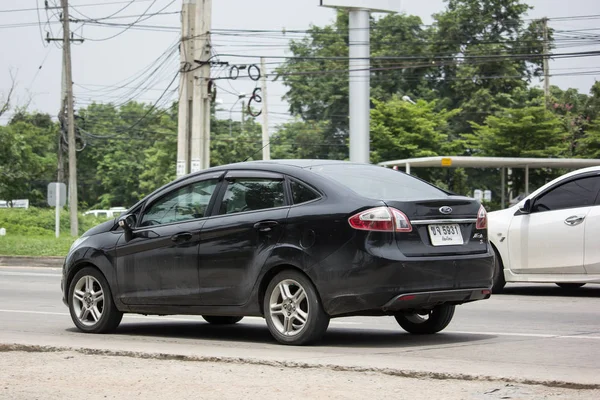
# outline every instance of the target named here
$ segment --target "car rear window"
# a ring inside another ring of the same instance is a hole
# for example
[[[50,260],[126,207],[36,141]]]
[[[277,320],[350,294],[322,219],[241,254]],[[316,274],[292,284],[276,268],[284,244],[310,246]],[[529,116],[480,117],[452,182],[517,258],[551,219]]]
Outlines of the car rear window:
[[[328,177],[342,184],[362,196],[385,200],[413,200],[429,198],[446,198],[448,194],[436,187],[421,180],[401,172],[386,168],[372,165],[340,164],[333,164],[329,165],[321,165],[308,168],[313,172]]]
[[[320,196],[314,191],[308,187],[294,180],[291,180],[290,185],[291,185],[292,197],[294,204],[299,204],[311,201],[319,198]]]

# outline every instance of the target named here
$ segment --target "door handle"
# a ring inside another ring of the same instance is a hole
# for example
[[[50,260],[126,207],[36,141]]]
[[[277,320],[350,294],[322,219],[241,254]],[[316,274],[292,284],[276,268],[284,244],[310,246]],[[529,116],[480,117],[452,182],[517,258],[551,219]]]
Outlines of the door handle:
[[[176,234],[170,237],[173,242],[180,243],[185,242],[191,240],[193,236],[192,233],[188,232],[184,232],[182,233]]]
[[[586,216],[570,216],[564,221],[566,225],[570,226],[574,226],[578,225],[584,221],[585,217]]]
[[[261,232],[267,232],[271,231],[273,227],[274,227],[280,224],[276,221],[262,221],[264,222],[259,222],[255,224],[254,223],[254,228],[259,230]]]

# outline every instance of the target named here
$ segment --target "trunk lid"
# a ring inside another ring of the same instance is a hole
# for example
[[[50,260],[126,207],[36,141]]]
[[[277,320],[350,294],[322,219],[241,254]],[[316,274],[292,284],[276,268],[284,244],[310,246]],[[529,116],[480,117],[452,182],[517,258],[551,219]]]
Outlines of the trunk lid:
[[[386,200],[385,203],[390,207],[396,208],[407,216],[412,226],[412,232],[395,232],[395,240],[401,252],[405,255],[411,257],[422,257],[446,255],[451,256],[458,255],[479,254],[487,252],[487,229],[476,229],[477,215],[481,205],[478,201],[467,197],[459,196],[449,196],[445,198],[403,201]]]

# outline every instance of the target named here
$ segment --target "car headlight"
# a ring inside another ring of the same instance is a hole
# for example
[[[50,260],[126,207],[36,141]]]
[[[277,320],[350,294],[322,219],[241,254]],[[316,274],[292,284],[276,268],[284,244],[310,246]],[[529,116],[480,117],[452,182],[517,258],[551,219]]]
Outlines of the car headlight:
[[[69,254],[73,251],[79,246],[86,240],[90,237],[88,236],[83,236],[85,237],[80,237],[74,241],[69,250]]]

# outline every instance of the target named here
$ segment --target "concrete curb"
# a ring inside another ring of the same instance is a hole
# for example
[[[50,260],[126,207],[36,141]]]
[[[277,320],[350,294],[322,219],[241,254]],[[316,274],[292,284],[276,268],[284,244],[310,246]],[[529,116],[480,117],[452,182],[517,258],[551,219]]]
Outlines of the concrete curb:
[[[361,373],[370,372],[393,376],[424,379],[499,382],[530,385],[539,385],[558,388],[588,390],[595,390],[600,389],[600,384],[591,384],[552,380],[525,379],[454,373],[446,373],[427,371],[417,371],[387,368],[342,366],[341,365],[283,361],[272,361],[246,357],[193,356],[177,354],[109,350],[79,347],[68,347],[46,346],[23,344],[6,344],[0,344],[0,353],[17,351],[26,352],[59,352],[72,351],[88,355],[97,355],[164,360],[171,360],[191,362],[213,362],[270,366],[282,368],[313,369],[325,369],[334,371],[357,372]]]
[[[21,256],[8,256],[0,255],[0,266],[23,267],[38,267],[59,268],[63,267],[64,257],[43,257]]]

